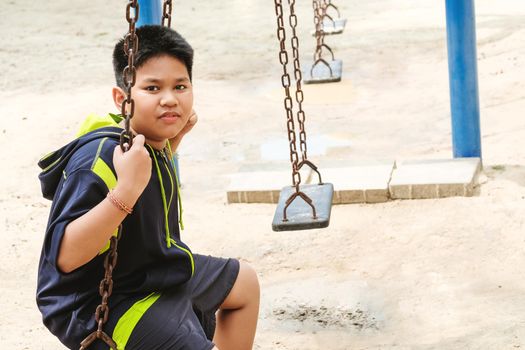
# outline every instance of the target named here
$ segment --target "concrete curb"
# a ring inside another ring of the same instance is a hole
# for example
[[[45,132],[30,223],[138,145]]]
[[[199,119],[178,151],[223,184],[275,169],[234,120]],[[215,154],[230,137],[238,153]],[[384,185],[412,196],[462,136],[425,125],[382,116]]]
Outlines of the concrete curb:
[[[478,177],[482,169],[481,160],[477,158],[457,158],[441,160],[387,161],[353,164],[323,164],[319,166],[323,181],[334,184],[334,191],[333,204],[372,203],[380,203],[395,199],[419,199],[442,198],[456,196],[474,196],[478,187]],[[227,203],[278,203],[281,188],[288,185],[291,180],[290,170],[281,170],[255,171],[245,171],[230,175],[230,185],[227,190]],[[303,183],[312,184],[318,181],[316,173],[308,169],[302,173]],[[257,169],[254,165],[251,169]]]

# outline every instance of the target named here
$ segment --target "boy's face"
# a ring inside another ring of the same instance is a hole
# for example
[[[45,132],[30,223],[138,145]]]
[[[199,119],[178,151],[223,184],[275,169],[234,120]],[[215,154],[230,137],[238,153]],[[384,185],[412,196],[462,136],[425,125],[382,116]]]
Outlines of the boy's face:
[[[166,141],[176,136],[187,123],[192,111],[193,101],[193,95],[192,86],[186,66],[179,60],[167,55],[163,55],[158,57],[154,57],[145,62],[136,72],[136,83],[132,90],[132,97],[135,102],[135,111],[131,123],[131,127],[135,133],[144,135],[147,143],[157,149],[165,148]],[[119,109],[126,96],[123,90],[116,87],[113,91],[113,97],[116,105]]]

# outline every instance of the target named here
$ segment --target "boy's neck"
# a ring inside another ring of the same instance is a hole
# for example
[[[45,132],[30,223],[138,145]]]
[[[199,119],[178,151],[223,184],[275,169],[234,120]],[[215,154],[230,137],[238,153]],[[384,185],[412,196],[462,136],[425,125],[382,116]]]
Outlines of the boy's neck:
[[[153,141],[146,139],[145,143],[152,147],[153,149],[158,151],[162,151],[166,148],[168,140],[162,141]]]
[[[154,150],[161,151],[166,147],[169,141],[169,140],[158,141],[154,141],[147,138],[145,140],[145,144],[146,144],[152,147]],[[131,131],[134,136],[136,136],[138,133],[132,128],[131,127]]]

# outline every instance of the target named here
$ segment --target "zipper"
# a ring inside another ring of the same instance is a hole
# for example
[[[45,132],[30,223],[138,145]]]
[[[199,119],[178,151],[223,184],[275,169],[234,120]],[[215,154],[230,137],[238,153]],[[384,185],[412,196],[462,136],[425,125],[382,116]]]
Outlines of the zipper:
[[[159,181],[164,212],[165,226],[166,244],[169,249],[172,245],[180,250],[186,253],[190,259],[192,272],[192,277],[194,273],[194,259],[192,253],[187,249],[183,247],[178,245],[175,240],[171,236],[169,225],[168,214],[168,207],[163,180],[162,177],[162,172],[157,159],[157,155],[161,156],[164,161],[167,161],[165,154],[152,148],[149,144],[147,146],[153,154],[153,158]],[[172,194],[174,190],[172,185]],[[169,173],[169,168],[167,168],[167,169]],[[177,186],[177,184],[174,185]]]

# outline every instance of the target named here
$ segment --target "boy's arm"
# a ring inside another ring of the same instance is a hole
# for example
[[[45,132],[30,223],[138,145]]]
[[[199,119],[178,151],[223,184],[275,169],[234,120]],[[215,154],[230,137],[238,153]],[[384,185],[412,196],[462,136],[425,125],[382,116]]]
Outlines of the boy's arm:
[[[94,258],[105,245],[112,235],[114,231],[126,217],[127,213],[120,209],[107,198],[86,213],[71,222],[66,226],[58,254],[57,265],[62,272],[68,273],[82,266]],[[133,145],[128,152],[123,153],[120,146],[116,146],[113,157],[113,161],[118,181],[113,191],[114,196],[129,207],[133,207],[149,181],[151,174],[151,159],[144,145],[144,136],[138,134],[134,139]]]
[[[197,114],[192,109],[192,113],[187,123],[181,131],[173,138],[169,140],[171,149],[172,152],[175,153],[182,139],[194,126],[197,123],[198,119]]]

